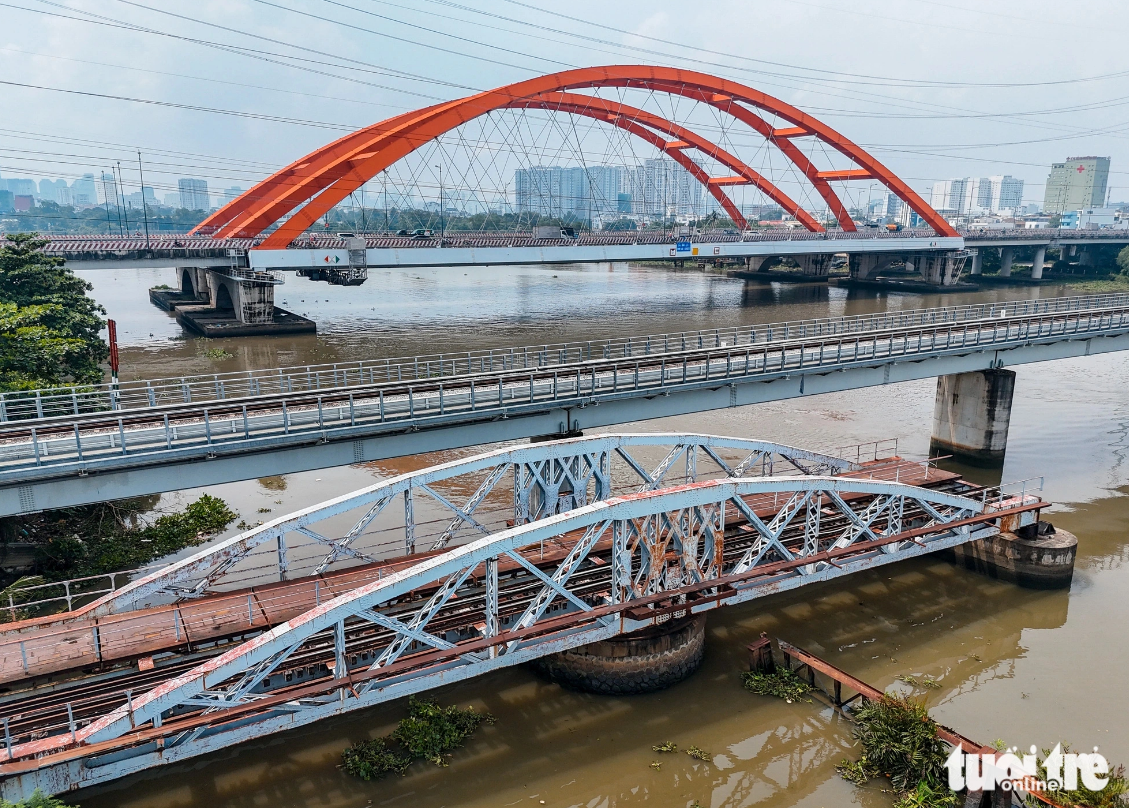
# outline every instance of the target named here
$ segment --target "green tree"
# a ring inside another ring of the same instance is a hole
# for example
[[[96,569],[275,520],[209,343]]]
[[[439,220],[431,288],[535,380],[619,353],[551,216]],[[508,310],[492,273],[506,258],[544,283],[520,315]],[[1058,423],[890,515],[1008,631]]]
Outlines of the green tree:
[[[0,246],[0,390],[14,390],[65,384],[90,384],[102,381],[103,371],[99,364],[108,358],[108,347],[98,334],[104,325],[104,309],[86,294],[93,288],[63,265],[63,260],[44,254],[42,248],[48,243],[34,234],[10,234]]]
[[[1115,261],[1120,269],[1122,275],[1129,275],[1129,245],[1120,250]]]

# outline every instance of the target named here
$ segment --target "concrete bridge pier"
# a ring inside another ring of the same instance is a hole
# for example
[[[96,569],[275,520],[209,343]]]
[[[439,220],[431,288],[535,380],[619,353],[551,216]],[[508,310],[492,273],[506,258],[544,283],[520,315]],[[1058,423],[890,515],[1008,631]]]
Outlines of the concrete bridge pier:
[[[1039,245],[1036,249],[1032,265],[1031,277],[1034,281],[1042,279],[1046,254],[1046,245]]]
[[[704,654],[706,617],[700,615],[678,618],[632,633],[540,658],[530,664],[542,676],[567,688],[606,695],[640,694],[662,690],[688,678],[700,667]]]
[[[801,255],[794,257],[803,274],[818,277],[828,277],[832,255]]]
[[[878,254],[851,254],[849,258],[849,272],[852,280],[868,280],[876,276],[880,268],[889,263],[889,259]]]
[[[977,276],[982,274],[983,256],[982,251],[978,249],[972,251],[972,263],[970,271],[970,275]]]
[[[1015,372],[1003,369],[992,369],[937,377],[935,409],[930,447],[931,455],[953,455],[957,460],[979,466],[997,466],[1003,464],[1014,390]]]
[[[927,253],[916,258],[921,277],[928,283],[940,286],[950,286],[958,283],[966,258],[962,253],[952,252]]]
[[[1001,250],[1001,264],[999,272],[999,276],[1005,278],[1010,277],[1014,258],[1014,249],[1011,247],[1003,247]]]

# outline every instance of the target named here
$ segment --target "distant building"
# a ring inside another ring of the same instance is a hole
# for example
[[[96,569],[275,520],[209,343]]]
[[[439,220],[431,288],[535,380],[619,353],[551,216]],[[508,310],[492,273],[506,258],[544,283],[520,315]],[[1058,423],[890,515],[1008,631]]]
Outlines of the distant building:
[[[180,207],[180,193],[168,193],[163,196],[162,200],[164,205],[169,207],[178,208]]]
[[[118,187],[116,179],[114,175],[103,172],[100,177],[96,185],[97,201],[99,206],[107,208],[115,208],[120,204],[118,196]]]
[[[225,204],[237,198],[243,193],[243,189],[238,186],[232,186],[224,189],[223,203]]]
[[[37,185],[34,180],[28,179],[16,178],[14,179],[9,179],[5,181],[6,189],[10,191],[15,195],[24,195],[36,198],[40,195]]]
[[[1077,210],[1065,211],[1060,214],[1060,227],[1066,229],[1105,229],[1117,227],[1120,223],[1117,208],[1108,207],[1106,208],[1085,208]]]
[[[30,211],[34,204],[34,198],[31,194],[26,195],[16,194],[13,197],[13,207],[15,212],[25,212]]]
[[[9,191],[5,189],[0,189],[0,213],[9,213],[13,212],[14,208],[13,194]]]
[[[933,183],[930,196],[930,206],[946,217],[971,216],[986,214],[1014,214],[1022,202],[1024,181],[1008,175],[1000,175],[991,177],[971,178],[956,178]]]
[[[178,187],[180,203],[180,207],[189,210],[207,211],[211,209],[207,181],[198,179],[183,178],[178,180]]]
[[[1087,156],[1068,158],[1064,163],[1054,163],[1047,181],[1043,208],[1045,213],[1056,214],[1077,210],[1101,208],[1106,202],[1110,157]]]
[[[76,208],[94,207],[97,203],[97,184],[92,173],[87,173],[73,183],[71,187],[72,203]]]
[[[554,166],[534,166],[527,169],[520,169],[515,172],[515,207],[518,213],[533,213],[544,216],[561,217],[570,215],[581,220],[596,221],[614,217],[621,212],[621,197],[624,193],[626,168],[614,166],[568,167]]]

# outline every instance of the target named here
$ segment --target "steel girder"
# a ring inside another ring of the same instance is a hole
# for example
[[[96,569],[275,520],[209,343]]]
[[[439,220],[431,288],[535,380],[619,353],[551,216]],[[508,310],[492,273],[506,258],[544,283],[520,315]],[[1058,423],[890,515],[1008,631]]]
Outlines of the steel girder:
[[[159,737],[160,758],[184,757],[426,689],[652,624],[672,614],[696,613],[952,546],[999,532],[993,522],[1000,512],[975,500],[898,483],[853,478],[804,476],[714,480],[616,497],[508,529],[425,559],[399,572],[336,597],[160,685],[75,732],[14,746],[14,763],[0,766],[0,776],[62,764],[73,758],[112,752],[125,761],[132,751],[141,761]],[[814,536],[808,504],[814,502],[826,515],[849,523],[847,532]],[[296,687],[281,674],[292,664],[310,666],[310,654],[320,659],[321,674]],[[763,550],[753,561],[726,551],[728,541],[747,541],[750,530]],[[788,504],[767,524],[756,515],[758,496],[766,504],[783,496]],[[899,533],[890,513],[913,513],[914,528]],[[726,512],[744,515],[746,522],[726,538]],[[792,526],[791,550],[781,544],[782,532]],[[561,551],[546,560],[545,545],[558,545]]]
[[[639,479],[636,490],[649,491],[664,485],[677,461],[685,457],[686,480],[697,480],[697,455],[704,454],[727,477],[743,477],[778,473],[783,467],[802,474],[839,473],[855,468],[851,462],[825,454],[764,441],[706,435],[655,433],[651,434],[613,434],[561,440],[497,450],[398,476],[279,518],[210,547],[137,580],[68,616],[100,616],[122,612],[156,596],[195,597],[223,583],[224,576],[251,554],[275,546],[278,580],[293,578],[293,558],[300,545],[324,547],[324,554],[312,571],[319,574],[340,561],[372,562],[372,556],[355,548],[357,540],[391,503],[401,498],[404,504],[404,554],[416,552],[418,498],[425,497],[448,513],[450,522],[427,549],[442,550],[464,528],[487,536],[491,532],[475,515],[477,509],[507,475],[513,477],[513,511],[510,518],[518,525],[612,496],[611,464],[614,456],[623,460]],[[367,508],[344,534],[331,537],[312,529],[311,525],[362,508]],[[469,498],[459,503],[435,488],[436,483],[460,478],[475,482],[476,488]],[[665,447],[672,447],[655,469],[648,469],[629,451],[633,447]],[[719,453],[729,450],[745,456],[732,466]]]

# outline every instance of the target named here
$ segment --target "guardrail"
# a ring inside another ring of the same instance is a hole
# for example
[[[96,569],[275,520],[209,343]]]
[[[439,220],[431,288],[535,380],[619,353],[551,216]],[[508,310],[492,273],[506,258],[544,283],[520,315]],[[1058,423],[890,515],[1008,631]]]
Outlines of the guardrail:
[[[579,361],[569,366],[546,366],[470,373],[459,377],[390,382],[258,397],[15,422],[0,426],[0,483],[18,482],[99,468],[106,470],[151,462],[274,449],[374,435],[397,430],[484,421],[559,408],[775,378],[798,372],[815,372],[959,352],[992,350],[1015,345],[1129,332],[1129,301],[1118,309],[1044,312],[1033,316],[987,317],[927,326],[762,343],[748,343],[676,352]]]
[[[776,341],[862,334],[893,329],[964,323],[996,317],[1015,317],[1129,307],[1129,293],[1110,294],[973,304],[829,318],[777,322],[738,327],[596,340],[370,360],[131,381],[80,387],[65,387],[0,394],[0,422],[117,410],[139,409],[174,404],[196,404],[262,396],[279,396],[363,387],[367,385],[429,381],[475,374],[538,370],[589,361],[630,359],[696,350],[761,345]]]

